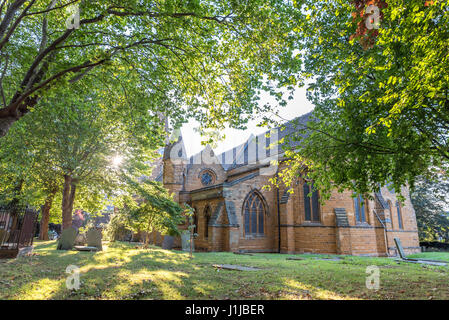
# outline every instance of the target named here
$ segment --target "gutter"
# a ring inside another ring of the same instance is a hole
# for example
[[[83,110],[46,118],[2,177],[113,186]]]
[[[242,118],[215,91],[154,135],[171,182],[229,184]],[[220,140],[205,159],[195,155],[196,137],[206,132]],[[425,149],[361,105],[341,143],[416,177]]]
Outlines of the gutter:
[[[277,193],[277,207],[278,225],[278,253],[281,253],[281,233],[280,214],[280,199],[279,192],[279,188],[277,185],[276,189]],[[279,169],[278,167],[276,174],[276,179],[278,182],[278,175]]]

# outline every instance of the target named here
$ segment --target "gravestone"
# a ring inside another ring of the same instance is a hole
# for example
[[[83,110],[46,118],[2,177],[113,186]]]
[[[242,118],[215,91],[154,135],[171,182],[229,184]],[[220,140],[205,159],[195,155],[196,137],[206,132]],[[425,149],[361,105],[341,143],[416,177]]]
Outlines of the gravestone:
[[[185,232],[181,234],[182,246],[182,251],[185,251],[190,252],[190,232]],[[192,244],[192,251],[194,251],[194,241]]]
[[[162,245],[162,248],[167,250],[171,250],[173,247],[174,242],[174,238],[173,236],[165,235],[164,238]]]
[[[237,251],[235,252],[233,252],[233,254],[240,255],[244,255],[253,256],[253,254],[247,252],[243,252]]]
[[[87,236],[87,246],[90,247],[95,247],[100,251],[102,251],[102,234],[100,230],[96,229],[90,229],[87,233],[86,238]]]
[[[407,258],[404,251],[399,238],[394,238],[394,241],[396,245],[397,249],[398,252],[401,259],[406,260],[407,260]]]
[[[74,249],[80,251],[86,251],[90,252],[94,251],[98,251],[98,248],[97,247],[81,246],[74,246]]]
[[[75,241],[75,245],[80,246],[82,246],[86,244],[86,235],[84,234],[80,234],[76,237]]]
[[[332,258],[320,258],[316,257],[312,259],[323,261],[338,261],[342,260],[342,259],[338,257]]]
[[[73,248],[77,234],[77,230],[75,228],[69,227],[71,228],[64,229],[58,241],[57,250],[70,250]]]
[[[221,265],[217,264],[213,264],[213,268],[214,267],[218,269],[236,270],[239,271],[257,271],[261,270],[261,269],[253,267],[249,267],[237,265],[223,264]]]
[[[413,259],[407,258],[403,249],[401,242],[399,238],[394,238],[394,241],[396,245],[397,249],[397,250],[402,261],[414,263],[424,264],[440,266],[446,266],[447,264],[446,262],[442,261],[423,259]]]

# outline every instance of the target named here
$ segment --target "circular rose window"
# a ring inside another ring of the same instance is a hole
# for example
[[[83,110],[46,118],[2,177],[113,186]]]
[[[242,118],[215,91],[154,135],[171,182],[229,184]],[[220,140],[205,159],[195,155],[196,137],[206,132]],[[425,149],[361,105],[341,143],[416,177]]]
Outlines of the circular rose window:
[[[212,184],[213,182],[213,177],[211,173],[210,172],[206,172],[201,175],[201,180],[202,184],[206,186]]]

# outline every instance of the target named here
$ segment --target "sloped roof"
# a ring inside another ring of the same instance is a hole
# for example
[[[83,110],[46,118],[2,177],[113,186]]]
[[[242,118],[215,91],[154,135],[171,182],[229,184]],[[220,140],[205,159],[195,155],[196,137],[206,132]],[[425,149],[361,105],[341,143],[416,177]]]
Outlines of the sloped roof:
[[[281,126],[268,130],[263,133],[256,136],[252,134],[247,141],[228,150],[218,155],[212,154],[213,150],[208,146],[198,153],[193,155],[187,159],[184,143],[181,135],[178,136],[178,142],[170,144],[165,147],[163,158],[166,159],[171,158],[170,154],[174,151],[175,155],[171,156],[185,159],[188,164],[188,169],[201,158],[202,153],[210,149],[212,158],[216,158],[218,163],[222,165],[223,169],[226,171],[260,161],[283,153],[286,146],[295,147],[299,146],[301,138],[306,134],[298,134],[299,131],[305,129],[308,122],[312,121],[312,112],[310,112],[287,122]],[[280,139],[285,139],[281,145],[277,143]],[[173,149],[177,144],[181,145]]]
[[[250,163],[251,153],[256,152],[255,160],[259,161],[263,159],[283,153],[286,146],[292,147],[296,147],[300,145],[300,138],[304,137],[307,134],[298,134],[298,130],[306,129],[308,121],[313,121],[312,116],[312,112],[308,113],[287,122],[283,125],[272,130],[269,130],[257,136],[251,135],[249,139],[244,143],[222,153],[217,156],[225,170],[230,170],[239,167],[247,165]],[[252,141],[255,141],[255,148],[250,151]],[[275,144],[280,140],[285,138],[284,143],[280,144]],[[232,155],[232,162],[229,161],[231,153]],[[273,144],[272,148],[268,149],[268,147]]]

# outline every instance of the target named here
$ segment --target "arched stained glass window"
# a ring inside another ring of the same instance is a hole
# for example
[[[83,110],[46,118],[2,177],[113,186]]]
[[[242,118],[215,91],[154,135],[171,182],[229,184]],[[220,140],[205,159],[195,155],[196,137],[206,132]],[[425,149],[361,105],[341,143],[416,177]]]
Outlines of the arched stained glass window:
[[[244,209],[244,218],[245,234],[250,234],[250,209],[248,200],[245,204]]]
[[[398,221],[398,225],[399,229],[403,229],[403,223],[402,218],[401,209],[399,201],[397,201],[396,204],[397,215]]]
[[[262,202],[261,203],[260,201],[258,210],[259,214],[258,225],[259,227],[258,232],[259,230],[259,234],[264,234],[264,215],[265,213]]]
[[[246,235],[265,235],[264,228],[265,215],[266,213],[265,208],[262,197],[258,192],[252,191],[248,196],[245,202],[243,207],[244,225],[244,230]]]
[[[356,222],[361,223],[367,223],[366,218],[365,201],[362,195],[358,194],[357,193],[355,199],[354,197],[355,214],[356,218]]]
[[[211,216],[211,210],[210,206],[206,206],[204,213],[204,238],[208,239],[209,225],[209,224]]]
[[[312,196],[310,198],[308,195],[312,190],[313,189],[313,185],[309,185],[306,181],[303,186],[304,202],[305,221],[321,222],[320,221],[319,202],[318,191],[314,191],[312,192]]]

